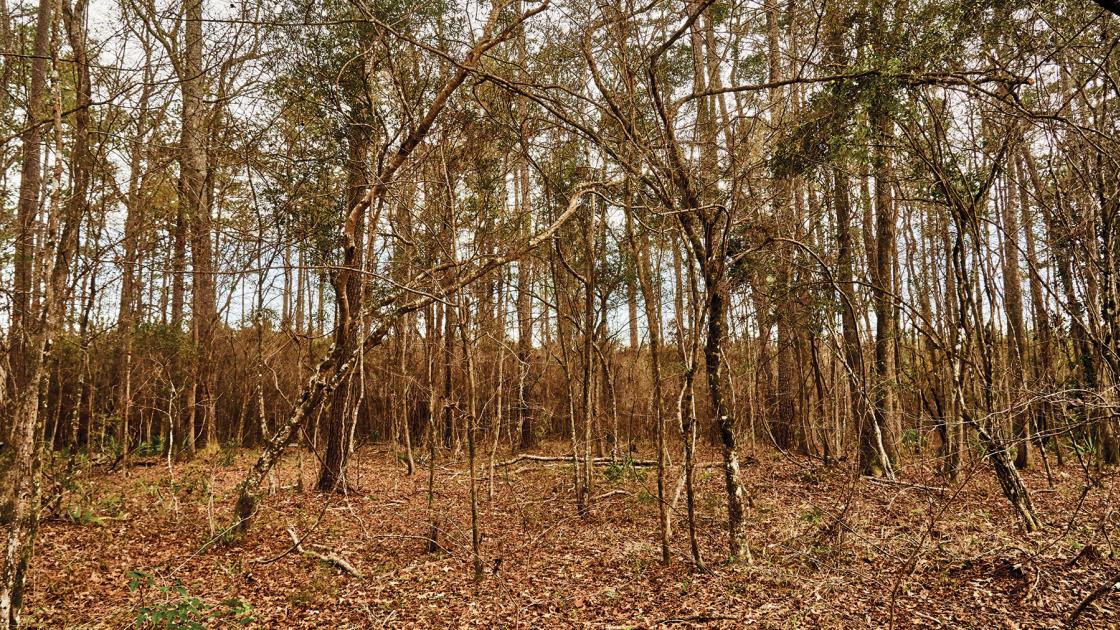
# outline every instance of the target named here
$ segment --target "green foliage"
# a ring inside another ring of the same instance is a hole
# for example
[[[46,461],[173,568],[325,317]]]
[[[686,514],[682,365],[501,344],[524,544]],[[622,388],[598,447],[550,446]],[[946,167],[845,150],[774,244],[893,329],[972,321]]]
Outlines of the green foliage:
[[[152,353],[167,356],[181,355],[187,358],[193,346],[190,337],[182,330],[170,325],[157,322],[144,322],[137,326],[134,332],[134,342],[138,348],[143,348]]]
[[[233,465],[239,450],[237,443],[232,439],[222,444],[218,454],[218,464],[223,467],[229,467]]]
[[[153,591],[162,601],[140,606],[134,621],[135,626],[142,628],[165,628],[169,630],[202,630],[209,626],[247,625],[252,622],[252,607],[237,598],[227,599],[217,603],[209,603],[196,596],[192,596],[179,579],[172,584],[157,586],[155,577],[146,572],[133,570],[128,572],[130,592],[139,592],[142,600]]]
[[[913,428],[908,428],[904,430],[902,437],[902,441],[905,446],[916,451],[925,447],[926,445],[926,438],[921,432]]]
[[[821,478],[818,469],[805,469],[800,472],[798,476],[801,482],[806,484],[815,485],[821,483]]]
[[[330,578],[330,573],[320,565],[317,569],[300,582],[299,587],[288,595],[287,601],[292,606],[299,609],[307,609],[322,605],[326,602],[335,601],[338,595],[338,587],[336,581]]]
[[[798,123],[779,140],[769,162],[769,166],[776,178],[802,174],[816,167],[829,162],[844,153],[845,149],[851,142],[849,137],[859,98],[867,88],[866,84],[854,81],[847,81],[835,85],[833,90],[818,93],[811,98]]]
[[[211,492],[210,482],[208,478],[200,472],[194,471],[185,474],[177,480],[173,481],[171,485],[171,490],[177,495],[184,495],[184,497],[196,497],[200,501],[207,501]]]
[[[86,454],[63,451],[51,453],[50,459],[44,462],[44,477],[46,481],[42,496],[42,513],[44,517],[55,517],[64,519],[78,525],[92,525],[103,526],[112,521],[119,521],[129,518],[123,495],[118,493],[97,497],[93,488],[83,482],[83,474],[89,471],[90,461]]]
[[[820,522],[822,517],[822,512],[819,507],[813,506],[807,511],[800,515],[799,520],[802,522],[812,524],[816,524]]]
[[[72,452],[65,448],[62,452],[50,451],[46,452],[48,458],[44,463],[44,484],[42,494],[42,514],[44,518],[58,516],[62,508],[63,501],[68,495],[83,494],[84,488],[79,475],[89,470],[89,458],[85,453]],[[0,462],[1,468],[5,462]]]
[[[118,521],[127,519],[129,514],[124,507],[124,498],[116,493],[102,498],[95,502],[90,502],[87,496],[82,496],[80,500],[67,506],[64,513],[65,517],[75,524],[104,526],[111,521]]]
[[[132,454],[138,456],[160,456],[164,451],[166,444],[163,436],[159,434],[154,434],[150,441],[143,441],[136,445],[132,451]]]
[[[111,461],[117,460],[121,455],[123,450],[121,444],[113,433],[106,431],[105,436],[100,445],[101,454],[108,456]],[[98,426],[106,430],[110,430],[116,427],[119,423],[119,419],[116,415],[105,414],[98,417]]]
[[[605,479],[613,484],[617,484],[625,480],[636,481],[642,481],[645,477],[644,472],[634,466],[632,457],[628,456],[607,466],[602,473]]]

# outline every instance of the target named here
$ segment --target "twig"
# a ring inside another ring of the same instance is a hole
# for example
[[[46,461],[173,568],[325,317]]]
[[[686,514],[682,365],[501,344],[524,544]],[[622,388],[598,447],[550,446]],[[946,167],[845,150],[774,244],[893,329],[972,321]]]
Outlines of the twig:
[[[335,566],[354,577],[361,579],[363,576],[355,567],[342,557],[332,551],[324,554],[308,549],[303,546],[301,541],[293,528],[290,525],[287,530],[293,542],[294,548],[306,555]]]
[[[888,479],[864,475],[862,478],[867,481],[880,484],[918,489],[933,492],[945,492],[947,488],[938,486],[931,486]]]
[[[1074,628],[1080,616],[1091,604],[1111,591],[1120,588],[1120,573],[1116,573],[1109,577],[1102,585],[1087,596],[1078,606],[1071,615],[1066,627]]]
[[[736,617],[720,615],[714,615],[700,614],[687,617],[673,618],[669,618],[661,621],[656,625],[662,625],[686,623],[708,623],[720,621],[736,621]]]

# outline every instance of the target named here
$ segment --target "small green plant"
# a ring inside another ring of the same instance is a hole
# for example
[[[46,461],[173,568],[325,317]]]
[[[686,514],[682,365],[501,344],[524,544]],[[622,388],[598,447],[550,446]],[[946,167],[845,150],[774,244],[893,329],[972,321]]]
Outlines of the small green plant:
[[[296,608],[303,609],[315,608],[336,599],[338,594],[338,587],[336,582],[329,577],[330,573],[321,564],[314,572],[307,576],[295,590],[290,592],[288,596],[288,603]]]
[[[603,476],[612,483],[616,483],[622,480],[625,474],[625,468],[623,463],[619,462],[613,462],[603,472]]]
[[[163,436],[158,434],[152,436],[149,441],[144,441],[136,445],[132,452],[137,456],[160,456],[164,451],[165,446]]]
[[[42,516],[47,517],[57,517],[64,513],[64,503],[66,499],[89,502],[89,491],[81,480],[89,468],[89,459],[85,453],[75,452],[65,450],[50,452],[44,463],[44,482],[42,494]]]
[[[100,445],[100,453],[111,461],[115,461],[120,458],[122,452],[122,448],[115,435],[107,431]],[[107,427],[113,427],[112,423],[116,421],[116,416],[111,416],[99,415],[99,423]]]
[[[216,604],[209,603],[196,596],[192,596],[179,579],[172,584],[158,586],[154,576],[142,571],[129,571],[129,592],[139,593],[142,602],[135,619],[135,626],[142,628],[165,628],[169,630],[203,630],[209,625],[227,626],[231,624],[244,625],[252,622],[252,609],[247,603],[235,598],[224,600]],[[153,592],[163,601],[144,605],[144,600]]]
[[[815,524],[821,522],[822,512],[817,506],[813,506],[810,510],[802,514],[799,518],[799,520],[806,523]]]
[[[209,480],[201,473],[196,472],[185,474],[178,480],[172,482],[171,489],[176,495],[184,495],[188,497],[200,498],[204,501],[208,500],[209,495],[211,490]]]
[[[223,467],[229,467],[233,465],[236,460],[238,452],[237,444],[233,441],[228,441],[222,445],[218,455],[218,464]]]
[[[93,524],[100,525],[104,525],[104,520],[96,514],[93,510],[81,505],[71,505],[66,508],[65,515],[67,519],[76,524],[83,525]]]
[[[798,476],[803,483],[811,485],[817,485],[822,481],[819,472],[815,469],[807,469],[800,472]]]
[[[640,481],[644,480],[644,474],[641,470],[634,466],[633,460],[629,455],[621,460],[613,462],[602,472],[605,479],[613,484],[625,480]]]
[[[65,516],[71,521],[80,525],[94,525],[103,526],[110,521],[127,519],[129,515],[124,506],[123,496],[114,494],[103,497],[95,503],[91,503],[88,497],[82,497],[78,502],[68,505],[65,510]]]
[[[908,428],[903,432],[902,441],[905,446],[915,451],[925,448],[926,444],[925,436],[919,431],[913,428]]]

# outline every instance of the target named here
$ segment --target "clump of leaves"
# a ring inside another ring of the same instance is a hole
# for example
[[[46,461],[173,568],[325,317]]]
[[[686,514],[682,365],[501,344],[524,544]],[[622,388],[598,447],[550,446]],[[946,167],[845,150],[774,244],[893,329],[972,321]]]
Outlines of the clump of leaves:
[[[866,85],[850,81],[837,84],[830,90],[813,95],[795,125],[778,139],[773,153],[768,162],[772,172],[777,178],[801,174],[828,162],[843,152],[861,94],[867,90]]]
[[[128,573],[130,592],[139,592],[142,602],[134,622],[138,628],[165,628],[169,630],[201,630],[213,626],[247,625],[252,622],[252,607],[237,598],[227,599],[217,603],[209,603],[191,594],[179,579],[172,584],[157,585],[155,577],[147,572],[133,570]],[[149,604],[142,603],[153,592],[160,601]]]

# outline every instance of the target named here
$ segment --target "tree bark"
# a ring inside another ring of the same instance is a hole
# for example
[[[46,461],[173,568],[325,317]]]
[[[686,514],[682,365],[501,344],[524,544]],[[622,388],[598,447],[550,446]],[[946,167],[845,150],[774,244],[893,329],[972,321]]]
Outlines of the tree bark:
[[[10,355],[19,365],[12,373],[15,397],[12,401],[10,439],[0,447],[0,537],[4,542],[4,552],[0,564],[0,623],[9,628],[19,627],[26,575],[39,522],[42,426],[39,419],[40,395],[54,336],[61,330],[71,263],[77,249],[83,206],[80,202],[61,205],[57,186],[52,193],[48,212],[45,250],[52,254],[37,266],[42,272],[43,295],[37,300],[28,299],[28,304],[38,304],[37,311],[24,310],[20,319],[12,324],[12,336],[19,341],[19,354]],[[36,48],[54,52],[50,57],[57,68],[57,45],[48,49],[53,22],[54,0],[42,0],[37,15]],[[55,181],[61,173],[61,91],[56,82],[53,113],[56,159]],[[38,93],[32,93],[40,100],[46,96],[46,59],[37,68]],[[35,278],[28,278],[28,291],[38,283]],[[79,157],[74,166],[89,164],[85,158]],[[39,149],[24,148],[36,154]],[[30,174],[38,179],[39,170]],[[85,135],[89,129],[79,132],[79,136]]]
[[[342,227],[343,249],[342,265],[332,278],[336,307],[334,343],[346,355],[353,353],[358,349],[360,338],[358,315],[362,307],[363,294],[361,274],[363,262],[365,217],[364,208],[359,212],[348,215]],[[352,390],[357,384],[350,378],[348,386],[337,389],[333,392],[326,418],[326,448],[317,484],[318,492],[347,492],[346,468],[350,452],[350,411],[357,396]],[[360,201],[368,184],[366,173],[366,162],[368,139],[366,131],[354,123],[350,127],[347,139],[348,156],[346,201],[349,208],[360,207]]]
[[[1018,183],[1018,170],[1013,157],[1008,160],[1008,171],[1002,206],[1003,240],[1002,272],[1004,292],[1004,307],[1008,325],[1008,376],[1012,407],[1017,409],[1024,393],[1023,388],[1027,348],[1026,333],[1024,321],[1019,263]],[[1012,422],[1016,447],[1015,454],[1015,467],[1021,469],[1028,467],[1030,459],[1030,443],[1031,437],[1030,416],[1027,409],[1013,411]]]
[[[181,79],[182,107],[181,146],[179,159],[182,202],[189,225],[192,271],[191,327],[194,350],[193,382],[191,388],[191,416],[196,419],[189,428],[192,438],[200,429],[196,422],[201,411],[201,427],[205,430],[203,443],[206,448],[216,448],[218,444],[216,433],[216,374],[213,355],[213,337],[218,318],[217,313],[210,210],[207,115],[203,100],[206,89],[207,74],[203,62],[202,0],[186,0],[184,36],[185,57]]]

